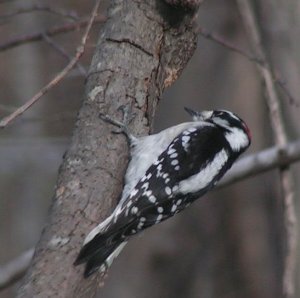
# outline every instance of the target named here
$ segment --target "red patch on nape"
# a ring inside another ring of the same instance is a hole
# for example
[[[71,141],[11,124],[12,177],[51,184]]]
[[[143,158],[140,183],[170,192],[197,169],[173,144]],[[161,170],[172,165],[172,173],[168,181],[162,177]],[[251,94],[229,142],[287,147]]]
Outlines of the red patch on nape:
[[[249,127],[244,123],[243,122],[244,128],[250,140],[252,140],[252,137]]]

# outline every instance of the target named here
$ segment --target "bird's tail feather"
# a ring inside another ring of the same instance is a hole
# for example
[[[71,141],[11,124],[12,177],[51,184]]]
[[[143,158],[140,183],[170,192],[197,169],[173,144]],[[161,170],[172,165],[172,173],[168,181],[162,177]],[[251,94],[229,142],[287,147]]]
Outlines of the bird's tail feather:
[[[99,254],[97,254],[93,256],[87,261],[84,273],[84,277],[86,278],[88,277],[96,271],[99,270],[100,273],[104,275],[109,267],[110,267],[113,261],[120,253],[123,248],[126,244],[128,242],[122,242],[122,243],[112,250],[110,254],[106,257],[104,261],[103,260],[103,255]]]
[[[127,242],[127,236],[132,228],[132,224],[135,224],[134,218],[128,221],[127,218],[119,219],[118,224],[110,225],[112,216],[110,217],[93,230],[89,234],[86,239],[88,239],[83,246],[74,264],[75,266],[81,264],[86,263],[86,266],[84,276],[87,277],[98,269],[101,271],[106,271],[113,261],[119,254]],[[91,234],[93,238],[90,237]]]
[[[109,235],[105,234],[98,234],[90,241],[85,244],[82,248],[74,264],[75,266],[81,264],[86,263],[86,266],[84,274],[85,278],[89,276],[94,272],[98,270],[105,272],[112,262],[118,255],[127,242],[120,242],[114,240],[114,234]]]

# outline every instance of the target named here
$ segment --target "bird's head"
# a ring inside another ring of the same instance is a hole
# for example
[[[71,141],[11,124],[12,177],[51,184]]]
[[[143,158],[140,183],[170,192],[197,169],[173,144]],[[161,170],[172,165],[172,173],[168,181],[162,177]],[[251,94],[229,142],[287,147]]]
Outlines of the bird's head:
[[[219,128],[224,131],[225,137],[229,143],[233,151],[244,151],[250,146],[251,142],[251,134],[249,129],[245,122],[238,116],[232,112],[225,110],[221,110],[203,111],[199,112],[188,108],[184,108],[192,117],[194,121],[199,121],[208,122],[213,124]]]

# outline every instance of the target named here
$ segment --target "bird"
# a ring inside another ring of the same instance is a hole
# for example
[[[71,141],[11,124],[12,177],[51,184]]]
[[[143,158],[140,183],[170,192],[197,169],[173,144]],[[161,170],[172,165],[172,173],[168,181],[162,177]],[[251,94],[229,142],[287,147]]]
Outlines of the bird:
[[[101,114],[100,117],[105,121],[113,125],[118,126],[128,139],[130,150],[130,158],[124,178],[124,185],[121,198],[111,215],[93,229],[86,237],[74,265],[79,265],[85,263],[84,278],[88,277],[96,271],[105,274],[113,261],[120,253],[130,238],[144,230],[169,218],[180,212],[215,186],[237,159],[251,145],[251,133],[245,122],[233,112],[225,110],[195,111],[189,108],[184,108],[191,117],[191,121],[172,126],[157,133],[137,138],[130,133],[126,124],[113,119],[107,115]]]

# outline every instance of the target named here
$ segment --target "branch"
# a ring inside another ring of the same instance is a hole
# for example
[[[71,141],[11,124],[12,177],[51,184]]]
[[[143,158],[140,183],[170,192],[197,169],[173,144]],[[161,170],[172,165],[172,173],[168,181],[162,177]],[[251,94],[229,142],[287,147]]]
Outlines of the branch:
[[[63,25],[53,27],[49,29],[35,33],[31,34],[27,34],[15,37],[12,39],[8,41],[1,43],[0,44],[0,51],[4,51],[24,44],[31,42],[42,40],[46,34],[49,38],[50,37],[60,34],[70,32],[87,26],[89,19],[85,19],[77,22],[63,24]],[[102,23],[106,21],[106,17],[102,16],[97,16],[99,17],[95,18],[95,23]]]
[[[0,16],[0,20],[2,19],[6,19],[23,14],[38,11],[46,12],[57,15],[74,20],[78,21],[78,16],[75,12],[71,11],[71,12],[66,11],[49,6],[37,3],[27,7],[22,7],[18,8],[11,12],[6,14],[1,14]]]
[[[72,57],[67,53],[63,47],[62,47],[51,38],[49,36],[45,35],[44,38],[45,41],[54,49],[61,55],[70,62],[72,59]],[[85,77],[87,76],[87,72],[83,66],[78,62],[77,63],[77,67],[80,73]]]
[[[243,158],[237,161],[227,175],[222,179],[218,185],[218,187],[223,187],[228,185],[245,179],[270,170],[277,168],[287,167],[293,163],[300,160],[300,140],[298,140],[287,144],[284,148],[279,148],[276,146],[264,150],[260,152]]]
[[[199,27],[198,29],[198,33],[203,37],[216,43],[222,46],[223,47],[228,49],[248,59],[249,60],[259,64],[261,64],[262,61],[261,61],[255,56],[240,48],[232,43],[228,41],[224,38],[215,34],[215,33],[210,32],[204,28],[203,27]]]
[[[0,128],[4,128],[10,123],[23,113],[39,100],[43,95],[56,85],[74,68],[81,57],[84,53],[87,40],[89,34],[93,23],[96,17],[98,6],[99,5],[98,1],[92,14],[82,38],[81,43],[77,49],[75,55],[64,69],[58,74],[45,86],[35,95],[24,104],[8,116],[4,118],[0,121]]]
[[[9,286],[14,283],[22,277],[25,273],[28,268],[34,252],[34,248],[32,248],[22,253],[21,255],[14,259],[4,266],[0,267],[0,290],[1,290]]]
[[[210,32],[202,27],[198,27],[198,32],[201,36],[218,44],[225,48],[230,50],[248,59],[248,60],[257,64],[262,68],[266,68],[267,66],[264,61],[255,56],[234,44],[228,41],[224,38],[215,34],[215,33]],[[295,99],[286,86],[286,84],[282,79],[280,76],[276,75],[275,71],[273,71],[269,68],[268,70],[271,74],[274,81],[277,85],[282,90],[284,94],[287,98],[290,104],[294,105],[294,106],[298,107],[300,106],[299,102]]]
[[[280,109],[280,105],[279,96],[274,84],[273,76],[270,70],[271,68],[264,49],[262,45],[261,33],[261,29],[256,21],[254,12],[249,0],[237,0],[238,5],[250,39],[257,56],[261,61],[262,59],[264,67],[258,65],[258,70],[265,83],[266,89],[266,99],[270,112],[269,114],[272,127],[274,134],[275,142],[280,150],[280,154],[284,154],[284,148],[287,143],[287,138]],[[288,167],[280,167],[281,183],[283,194],[284,216],[286,235],[287,248],[284,262],[283,285],[283,297],[290,298],[294,297],[295,291],[295,272],[297,256],[297,240],[296,219],[294,201],[294,189],[292,183],[292,175]]]
[[[73,263],[82,245],[83,239],[95,224],[103,220],[112,210],[122,189],[122,182],[128,158],[128,153],[125,138],[117,135],[112,139],[108,124],[99,119],[99,113],[105,113],[117,120],[121,118],[120,106],[127,106],[135,116],[129,127],[135,135],[148,135],[158,101],[166,85],[174,81],[185,67],[195,50],[197,35],[193,25],[194,15],[183,10],[176,10],[178,20],[174,23],[174,9],[162,1],[153,0],[141,1],[123,1],[115,0],[110,2],[109,18],[101,30],[86,82],[85,94],[73,133],[72,141],[61,166],[48,222],[37,246],[35,256],[22,284],[17,297],[27,298],[42,295],[46,297],[94,297],[100,286],[97,273],[87,279],[83,278],[83,266],[74,267]]]

